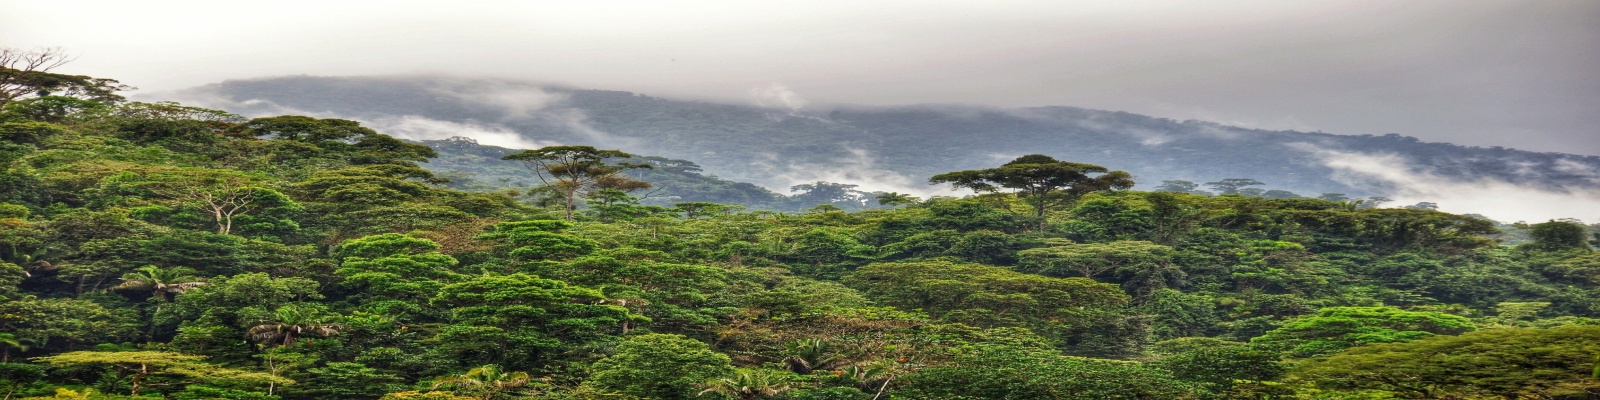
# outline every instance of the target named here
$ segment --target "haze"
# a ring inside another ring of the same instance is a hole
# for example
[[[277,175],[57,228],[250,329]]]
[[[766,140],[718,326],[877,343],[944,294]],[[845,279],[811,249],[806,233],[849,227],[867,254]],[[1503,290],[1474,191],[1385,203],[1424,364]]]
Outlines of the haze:
[[[1250,127],[1355,134],[1399,133],[1433,141],[1600,155],[1600,1],[1224,2],[939,2],[933,1],[729,2],[400,2],[285,1],[252,3],[201,1],[0,1],[0,46],[23,48],[60,46],[80,57],[62,71],[117,78],[146,92],[172,90],[231,79],[281,75],[353,75],[427,72],[513,78],[662,95],[791,105],[953,103],[1005,106],[1064,105],[1135,112],[1177,119],[1199,119]]]

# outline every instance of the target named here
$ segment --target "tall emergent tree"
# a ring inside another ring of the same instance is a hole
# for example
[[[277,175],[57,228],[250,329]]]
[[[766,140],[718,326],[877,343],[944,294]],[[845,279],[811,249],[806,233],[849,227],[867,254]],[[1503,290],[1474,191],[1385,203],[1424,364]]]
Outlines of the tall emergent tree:
[[[1060,161],[1048,156],[1035,154],[1020,157],[997,168],[951,172],[932,176],[930,183],[949,183],[957,187],[972,189],[976,192],[995,192],[1002,188],[1015,189],[1020,196],[1027,198],[1034,207],[1035,217],[1042,219],[1049,206],[1092,192],[1110,190],[1128,189],[1135,185],[1131,175],[1124,171],[1111,171],[1104,167],[1097,165]]]
[[[1264,185],[1264,183],[1253,179],[1245,178],[1227,178],[1219,181],[1211,182],[1204,183],[1221,194],[1240,194],[1245,187],[1252,186]]]
[[[163,168],[149,173],[150,182],[145,187],[157,195],[184,202],[210,215],[217,226],[217,234],[227,235],[232,232],[235,218],[250,212],[259,206],[262,201],[284,197],[272,191],[255,185],[264,178],[230,171],[193,168]]]
[[[648,183],[631,178],[621,173],[627,169],[651,168],[650,164],[608,163],[608,159],[633,157],[633,155],[617,150],[599,150],[590,146],[552,146],[505,156],[501,159],[520,161],[546,186],[559,193],[564,203],[566,220],[572,220],[574,211],[581,202],[577,197],[581,194],[585,195],[604,189],[620,190],[626,192],[649,187]]]
[[[10,102],[32,96],[63,95],[107,102],[122,101],[122,97],[114,93],[118,91],[132,89],[114,80],[78,75],[70,75],[48,72],[74,60],[59,48],[49,48],[33,50],[23,50],[8,48],[0,48],[0,108]]]

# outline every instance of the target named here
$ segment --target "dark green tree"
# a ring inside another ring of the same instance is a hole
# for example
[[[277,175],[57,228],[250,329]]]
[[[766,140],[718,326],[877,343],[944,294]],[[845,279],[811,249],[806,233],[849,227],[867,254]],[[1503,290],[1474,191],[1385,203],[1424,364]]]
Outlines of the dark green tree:
[[[111,366],[117,369],[113,373],[127,376],[131,385],[130,395],[138,396],[141,390],[153,385],[175,383],[171,382],[154,383],[149,380],[156,376],[174,376],[202,382],[225,381],[246,382],[263,385],[270,384],[293,384],[293,380],[272,376],[268,374],[228,368],[202,362],[207,357],[169,352],[151,351],[102,352],[88,351],[76,351],[52,356],[36,358],[32,360],[60,368],[76,368],[86,366]]]
[[[678,335],[662,334],[647,334],[631,337],[616,346],[614,354],[592,364],[590,380],[585,383],[604,389],[642,398],[674,400],[695,398],[700,391],[695,385],[720,377],[730,376],[734,372],[728,356],[711,350],[704,343]]]
[[[1585,226],[1577,222],[1552,220],[1547,222],[1529,225],[1529,232],[1534,241],[1529,246],[1540,250],[1553,251],[1572,249],[1589,249],[1588,237],[1589,233]]]
[[[632,179],[623,173],[627,169],[652,168],[649,164],[618,163],[612,164],[607,160],[630,158],[634,155],[617,150],[599,150],[590,146],[552,146],[505,156],[501,159],[521,162],[542,184],[557,191],[565,206],[566,220],[572,220],[574,212],[582,201],[579,196],[605,189],[612,189],[626,192],[649,187],[648,183]]]
[[[1299,358],[1319,356],[1336,353],[1347,348],[1376,343],[1409,342],[1440,334],[1449,335],[1458,334],[1475,329],[1474,323],[1464,317],[1429,311],[1408,311],[1390,307],[1329,307],[1318,310],[1316,314],[1297,318],[1259,337],[1252,339],[1251,343],[1263,349],[1282,351],[1287,356]]]
[[[1263,185],[1264,183],[1253,179],[1245,178],[1227,178],[1219,181],[1211,182],[1206,182],[1205,185],[1210,186],[1220,194],[1239,194],[1242,189],[1248,186],[1252,186]]]
[[[1062,356],[1054,352],[1009,346],[983,346],[963,354],[952,363],[929,367],[908,377],[902,387],[894,391],[894,398],[939,399],[1111,399],[1128,400],[1192,398],[1196,393],[1193,384],[1176,379],[1165,370],[1134,362]]]
[[[1154,188],[1153,191],[1164,192],[1171,192],[1188,193],[1198,189],[1199,185],[1191,181],[1183,180],[1163,180],[1161,185]]]
[[[527,373],[519,371],[505,371],[500,365],[490,364],[474,368],[463,374],[446,376],[434,380],[432,388],[437,389],[443,387],[452,388],[459,392],[467,393],[483,400],[490,400],[502,398],[534,382],[533,378]]]
[[[1059,161],[1048,156],[1035,154],[1020,157],[997,168],[951,172],[932,176],[930,183],[949,183],[956,187],[971,189],[977,192],[995,192],[1003,188],[1016,190],[1018,194],[1028,200],[1034,208],[1034,216],[1041,221],[1051,205],[1076,198],[1084,194],[1098,191],[1128,189],[1134,186],[1131,175],[1124,171],[1111,171],[1104,167],[1096,165]]]
[[[151,265],[147,265],[139,268],[123,276],[121,284],[112,288],[114,290],[123,290],[146,291],[165,300],[170,300],[172,296],[183,292],[189,289],[206,284],[203,280],[193,275],[194,270],[183,267],[179,267],[164,269]]]
[[[1315,383],[1318,387],[1337,390],[1381,390],[1397,398],[1417,399],[1488,398],[1517,399],[1580,399],[1600,393],[1600,382],[1593,378],[1595,354],[1600,354],[1600,326],[1569,326],[1549,329],[1504,328],[1472,332],[1457,336],[1436,336],[1412,342],[1379,344],[1354,348],[1324,359],[1309,361],[1290,373],[1292,377]]]

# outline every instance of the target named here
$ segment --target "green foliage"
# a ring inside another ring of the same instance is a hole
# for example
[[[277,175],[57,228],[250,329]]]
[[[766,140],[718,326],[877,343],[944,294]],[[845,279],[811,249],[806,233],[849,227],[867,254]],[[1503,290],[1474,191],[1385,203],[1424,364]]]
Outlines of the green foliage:
[[[578,195],[586,195],[607,189],[625,192],[649,187],[648,183],[631,179],[621,173],[627,169],[652,168],[651,164],[639,164],[627,163],[609,164],[608,159],[632,158],[631,154],[615,150],[601,150],[588,146],[552,146],[505,156],[501,159],[521,162],[545,186],[551,188],[560,194],[565,205],[566,219],[570,222],[579,203]]]
[[[225,368],[201,362],[206,357],[177,353],[154,351],[103,352],[91,351],[76,351],[45,357],[37,357],[35,361],[56,367],[69,369],[103,365],[116,367],[115,373],[129,375],[131,387],[130,395],[137,396],[141,390],[154,383],[146,380],[154,377],[174,376],[207,382],[267,384],[293,384],[293,380],[256,372]]]
[[[1589,250],[1589,232],[1583,225],[1573,222],[1552,220],[1544,223],[1530,225],[1530,234],[1535,241],[1528,246],[1538,249],[1548,251],[1557,251],[1571,249],[1578,249]]]
[[[1076,244],[1028,249],[1018,253],[1020,271],[1050,276],[1077,276],[1087,278],[1094,278],[1103,274],[1113,275],[1116,281],[1125,282],[1124,287],[1132,294],[1143,296],[1182,281],[1185,275],[1173,262],[1175,251],[1169,247],[1141,241],[1118,241],[1107,243]]]
[[[1002,188],[1013,189],[1030,201],[1036,218],[1043,218],[1049,206],[1062,200],[1074,198],[1090,192],[1131,188],[1134,184],[1131,175],[1124,171],[1111,171],[1104,167],[1096,165],[1059,161],[1044,155],[1034,154],[1020,157],[997,168],[951,172],[930,177],[930,183],[948,183],[957,187],[971,189],[977,192],[994,192]],[[1096,177],[1089,174],[1101,174]]]
[[[436,379],[433,384],[433,388],[447,387],[454,388],[457,393],[468,393],[482,399],[491,399],[508,398],[524,386],[529,385],[533,381],[530,375],[524,372],[512,372],[504,371],[500,366],[491,364],[474,368],[463,374],[443,377]]]
[[[335,274],[344,278],[343,284],[356,290],[359,297],[372,306],[381,306],[384,312],[426,312],[421,308],[447,284],[466,279],[450,269],[458,264],[456,258],[436,252],[440,245],[430,240],[391,233],[354,239],[344,242],[335,252],[344,256]]]
[[[1347,348],[1378,343],[1409,342],[1437,335],[1455,335],[1475,329],[1474,323],[1464,317],[1429,311],[1407,311],[1391,307],[1329,307],[1318,310],[1316,314],[1297,318],[1287,322],[1282,326],[1252,340],[1252,344],[1263,348],[1281,352],[1290,357],[1301,358],[1327,355],[1339,352]]]
[[[1157,343],[1153,347],[1155,352],[1162,355],[1155,365],[1172,373],[1175,379],[1199,383],[1212,393],[1226,393],[1243,383],[1259,383],[1279,379],[1288,368],[1279,362],[1279,355],[1276,351],[1265,350],[1241,343],[1207,338],[1181,338]]]
[[[604,333],[619,332],[625,323],[649,321],[621,306],[601,304],[606,299],[599,290],[567,284],[563,281],[539,278],[528,274],[519,273],[510,275],[483,275],[444,286],[431,301],[432,305],[449,308],[452,323],[437,337],[447,345],[438,347],[437,351],[468,362],[498,363],[517,368],[528,366],[562,347],[564,343],[583,343],[600,339]]]
[[[0,123],[0,140],[23,144],[37,144],[53,136],[66,133],[67,129],[60,125],[47,122],[29,121],[27,122],[6,122]]]
[[[733,374],[728,356],[712,351],[704,343],[677,335],[661,334],[646,334],[628,338],[617,345],[612,355],[595,362],[590,368],[591,372],[589,383],[599,388],[637,397],[656,399],[692,399],[701,391],[694,385]]]
[[[921,200],[897,193],[865,193],[848,183],[811,182],[792,198],[706,175],[698,163],[662,157],[631,157],[580,146],[517,152],[458,140],[427,142],[445,156],[344,120],[288,116],[255,119],[172,103],[101,103],[50,95],[9,102],[0,119],[0,360],[112,356],[44,371],[42,364],[0,363],[0,388],[20,397],[121,398],[138,386],[142,395],[184,399],[741,398],[833,399],[942,398],[1309,398],[1555,397],[1589,389],[1595,350],[1578,329],[1600,321],[1600,259],[1582,243],[1591,228],[1571,221],[1499,226],[1528,245],[1496,245],[1494,222],[1432,210],[1376,208],[1380,199],[1349,201],[1346,195],[1298,198],[1286,190],[1237,186],[1238,195],[1197,195],[1193,181],[1167,181],[1161,192],[1128,191],[1110,169],[1028,155],[1004,166],[946,174],[967,187],[1018,191]],[[682,128],[669,101],[605,92],[570,92],[572,104],[647,104],[662,143],[703,135],[723,138],[673,155],[722,164],[758,152],[735,146],[732,131],[792,126],[827,135],[869,123],[886,144],[911,137],[903,126],[867,121],[866,112],[842,110],[821,120],[744,114],[735,106],[714,113],[749,125]],[[588,207],[563,219],[561,183],[528,191],[538,179],[521,166],[542,150],[577,152],[567,163],[543,164],[543,174],[582,172],[595,184],[571,193]],[[1377,348],[1460,339],[1471,345],[1401,356],[1332,373]],[[943,160],[938,169],[980,168],[983,157],[951,158],[957,146],[908,160],[873,150],[884,167]],[[759,152],[805,152],[819,166],[832,160],[831,150],[777,134]],[[996,118],[1032,125],[987,111],[960,121],[929,111],[918,135]],[[1072,159],[1130,165],[1096,156],[1124,134],[1073,143]],[[1487,336],[1487,331],[1547,327],[1575,338]],[[1087,110],[1039,109],[1039,119],[1091,115]],[[163,356],[162,366],[130,372],[145,352]],[[566,144],[577,141],[540,127],[526,133]],[[389,96],[394,104],[449,100],[436,96]],[[1147,120],[1179,133],[1211,126]],[[1428,379],[1434,394],[1421,395],[1407,379]],[[499,121],[486,110],[461,108],[461,114]],[[662,190],[638,195],[640,180]],[[1408,375],[1387,363],[1433,374]],[[620,117],[589,121],[615,127]],[[203,371],[204,379],[169,371]]]
[[[92,301],[80,299],[38,298],[26,297],[19,299],[0,303],[0,331],[14,334],[16,339],[30,344],[34,347],[57,350],[82,346],[97,343],[114,343],[131,337],[136,330],[133,322],[126,313],[118,313]]]
[[[1126,319],[1125,306],[1129,299],[1118,287],[1082,278],[1054,278],[1023,274],[997,267],[943,262],[902,262],[871,264],[846,277],[844,281],[878,303],[908,309],[918,309],[945,320],[983,327],[1010,326],[1027,327],[1055,341],[1064,348],[1075,353],[1100,355],[1123,354],[1134,351],[1145,335],[1142,328]]]
[[[1134,362],[1103,360],[1061,356],[1053,353],[1012,347],[988,346],[956,358],[952,364],[928,367],[909,377],[895,393],[895,398],[920,399],[1034,399],[1064,398],[1127,399],[1183,398],[1197,393],[1193,385],[1176,379],[1166,371]]]
[[[1456,336],[1436,336],[1407,343],[1378,344],[1354,348],[1323,360],[1312,361],[1293,372],[1294,377],[1312,382],[1323,388],[1339,390],[1370,389],[1392,392],[1397,398],[1462,398],[1485,397],[1520,398],[1561,398],[1595,393],[1600,386],[1592,377],[1594,354],[1600,354],[1600,326],[1573,326],[1548,329],[1525,329],[1515,328],[1484,330]]]
[[[599,245],[595,241],[560,233],[572,225],[563,221],[543,220],[531,220],[496,224],[488,228],[486,232],[477,238],[503,244],[497,249],[511,259],[521,261],[550,260],[569,259],[592,252]]]

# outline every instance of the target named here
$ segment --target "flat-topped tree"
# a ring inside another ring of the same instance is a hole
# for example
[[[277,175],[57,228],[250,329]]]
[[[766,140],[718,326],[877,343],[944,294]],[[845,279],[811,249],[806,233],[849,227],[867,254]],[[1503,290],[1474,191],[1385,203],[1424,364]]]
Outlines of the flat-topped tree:
[[[1245,178],[1227,178],[1219,181],[1211,182],[1206,182],[1205,185],[1209,186],[1220,194],[1238,194],[1248,186],[1253,186],[1264,185],[1264,183],[1253,179]]]
[[[612,189],[626,192],[651,187],[648,183],[631,178],[621,173],[627,169],[652,168],[649,164],[608,163],[607,159],[632,158],[631,154],[616,150],[599,150],[590,146],[552,146],[505,156],[501,159],[519,161],[545,185],[560,194],[565,206],[565,218],[572,221],[575,209],[581,202],[577,195],[594,193],[604,189]]]
[[[79,75],[71,75],[49,72],[74,60],[59,48],[27,50],[0,47],[0,109],[12,101],[37,96],[61,95],[114,104],[125,99],[114,92],[133,89],[115,80]]]
[[[976,192],[995,192],[1003,188],[1016,190],[1018,195],[1028,200],[1034,208],[1034,216],[1042,220],[1049,206],[1092,192],[1127,189],[1135,186],[1131,175],[1124,171],[1111,171],[1104,167],[1097,165],[1060,161],[1045,155],[1034,154],[1023,156],[996,168],[950,172],[930,177],[931,184],[949,183],[957,187],[972,189]]]

